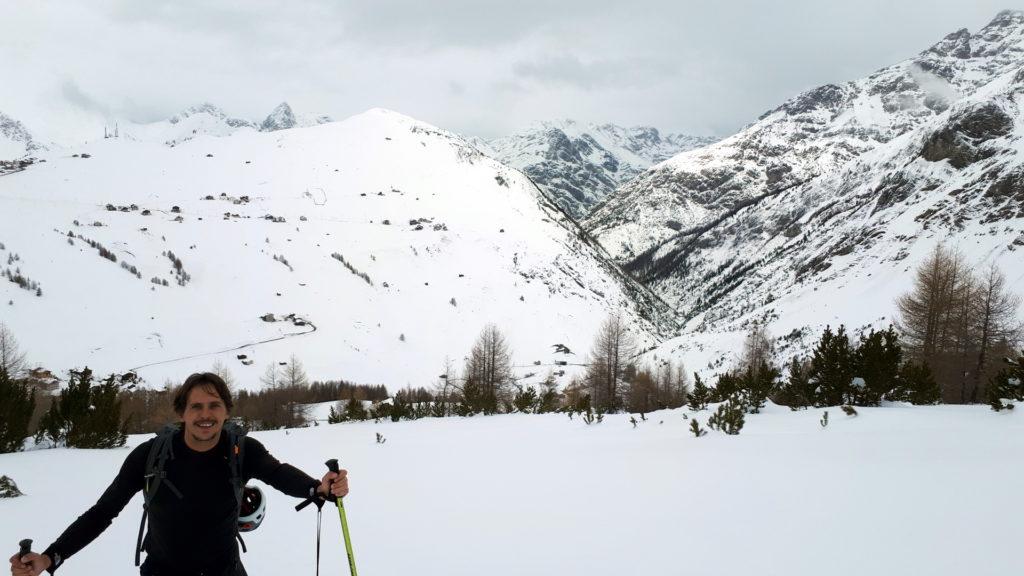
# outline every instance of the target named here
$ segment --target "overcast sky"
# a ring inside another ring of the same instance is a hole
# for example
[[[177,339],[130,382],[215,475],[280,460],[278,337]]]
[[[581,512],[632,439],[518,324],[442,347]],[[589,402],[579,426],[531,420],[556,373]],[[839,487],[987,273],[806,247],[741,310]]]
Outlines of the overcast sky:
[[[918,53],[959,27],[975,32],[1004,8],[1024,8],[1022,0],[845,1],[813,0],[622,1],[578,0],[379,0],[360,2],[344,0],[144,0],[5,0],[0,18],[0,110],[17,117],[19,111],[38,123],[45,107],[65,106],[138,121],[162,120],[188,105],[209,101],[240,117],[262,118],[279,102],[288,101],[297,112],[327,113],[338,119],[375,107],[386,107],[460,133],[490,137],[509,133],[538,120],[562,118],[633,125],[652,125],[663,131],[725,136],[798,92],[824,83],[848,81]]]

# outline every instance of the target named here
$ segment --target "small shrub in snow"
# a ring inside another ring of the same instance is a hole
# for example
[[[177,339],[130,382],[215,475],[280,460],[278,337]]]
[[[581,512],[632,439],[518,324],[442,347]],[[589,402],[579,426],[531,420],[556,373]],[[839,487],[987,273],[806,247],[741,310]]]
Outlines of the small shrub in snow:
[[[733,398],[719,405],[714,414],[712,414],[708,421],[709,428],[718,430],[729,435],[738,435],[745,422],[744,417],[745,410],[741,404]]]
[[[701,427],[697,419],[696,418],[691,421],[689,429],[694,436],[699,438],[707,434],[707,431]]]
[[[0,498],[10,498],[22,496],[24,495],[18,488],[13,479],[5,475],[0,476]]]
[[[376,433],[376,443],[378,444],[382,444],[386,442],[386,438],[381,434],[379,433],[380,432]]]
[[[846,415],[851,416],[856,416],[859,414],[854,407],[849,405],[844,405],[840,408]]]
[[[819,421],[820,424],[822,428],[826,428],[829,422],[828,412],[829,411],[825,410],[822,417]]]
[[[366,281],[371,286],[375,285],[367,274],[358,270],[353,266],[339,253],[335,252],[331,256],[343,264],[350,272]],[[386,283],[384,287],[387,287]]]

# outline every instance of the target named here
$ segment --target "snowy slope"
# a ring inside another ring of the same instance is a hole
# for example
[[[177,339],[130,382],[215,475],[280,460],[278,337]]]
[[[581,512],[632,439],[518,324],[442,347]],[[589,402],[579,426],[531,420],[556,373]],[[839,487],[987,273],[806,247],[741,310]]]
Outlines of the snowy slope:
[[[787,185],[838,172],[855,158],[919,127],[946,112],[950,106],[1002,75],[1019,69],[1024,48],[1023,13],[1005,10],[976,35],[960,29],[917,56],[841,86],[825,85],[803,93],[764,115],[746,129],[718,143],[680,155],[655,166],[620,189],[588,215],[584,225],[620,260],[629,260],[683,231],[703,226],[757,198]]]
[[[972,264],[997,263],[1008,275],[1008,289],[1024,294],[1024,127],[1024,12],[1004,12],[977,35],[956,32],[918,57],[843,86],[818,88],[776,109],[743,132],[700,151],[680,155],[650,170],[597,209],[585,224],[611,252],[629,263],[625,266],[681,312],[687,322],[683,333],[653,354],[685,354],[689,365],[711,368],[732,359],[749,321],[767,322],[773,335],[790,337],[791,353],[809,345],[825,325],[883,326],[892,321],[895,298],[909,289],[914,267],[941,241],[964,252]],[[942,77],[949,89],[940,103],[923,81]],[[942,76],[921,76],[923,69]]]
[[[244,386],[253,386],[267,364],[298,355],[314,378],[342,378],[397,387],[432,384],[448,355],[458,367],[483,325],[493,321],[507,334],[517,364],[541,378],[553,361],[552,344],[564,343],[578,354],[567,359],[580,363],[600,322],[611,312],[623,312],[645,346],[654,345],[659,331],[675,327],[663,304],[636,283],[625,278],[561,211],[545,200],[523,175],[483,156],[455,136],[393,112],[373,110],[340,123],[266,133],[242,127],[228,137],[196,136],[171,147],[157,141],[106,139],[74,150],[90,158],[54,153],[24,172],[0,177],[0,258],[21,257],[11,265],[42,289],[41,298],[7,281],[0,282],[0,315],[32,358],[55,372],[87,364],[98,373],[134,369],[155,385],[223,361]],[[189,279],[180,286],[167,250],[179,258]],[[90,240],[115,253],[118,263],[103,259]],[[255,364],[243,367],[235,354],[246,354]],[[368,280],[347,269],[335,252]],[[138,278],[120,264],[137,268]]]
[[[42,148],[42,146],[33,140],[33,136],[25,127],[23,123],[0,112],[0,160],[13,160],[25,157]]]
[[[683,151],[698,148],[714,142],[713,138],[676,134],[661,135],[654,127],[626,128],[612,124],[582,124],[567,119],[559,121],[539,123],[513,135],[486,141],[475,139],[471,142],[482,151],[506,164],[523,170],[553,200],[575,218],[583,218],[592,207],[619,186],[635,177],[648,167]]]
[[[1024,467],[1024,413],[1019,409],[997,414],[982,406],[956,406],[864,408],[852,419],[831,408],[828,428],[819,426],[820,410],[794,412],[769,405],[764,414],[750,415],[740,436],[710,435],[696,440],[679,411],[654,412],[634,430],[625,415],[608,415],[602,424],[589,426],[561,415],[512,415],[333,425],[253,434],[277,457],[319,477],[325,460],[336,456],[350,472],[352,491],[345,505],[359,573],[383,576],[421,574],[512,576],[526,574],[606,576],[634,574],[845,576],[904,574],[1002,576],[1018,573],[1023,500],[1017,496]],[[0,455],[0,473],[13,477],[27,496],[0,501],[0,540],[12,543],[29,536],[41,550],[100,495],[130,450],[55,449]],[[295,514],[293,499],[265,487],[269,502],[266,522],[244,538],[249,551],[241,557],[251,576],[313,573],[316,515],[311,508]],[[102,536],[60,568],[63,574],[131,575],[142,499],[137,495]],[[348,574],[337,514],[324,509],[321,574]],[[67,476],[57,471],[75,471],[74,490],[67,490]],[[131,436],[130,447],[148,437]],[[376,432],[388,440],[377,445]]]

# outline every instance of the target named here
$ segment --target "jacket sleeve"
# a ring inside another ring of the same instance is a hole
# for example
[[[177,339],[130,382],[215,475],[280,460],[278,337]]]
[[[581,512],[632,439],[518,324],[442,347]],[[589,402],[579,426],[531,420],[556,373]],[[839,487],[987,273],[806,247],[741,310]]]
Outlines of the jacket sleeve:
[[[145,463],[152,441],[147,441],[134,449],[125,460],[119,472],[95,504],[76,519],[43,553],[51,559],[52,563],[48,570],[52,575],[62,563],[93,541],[106,529],[135,494],[143,488],[145,469]]]
[[[288,495],[298,498],[306,498],[313,495],[320,482],[290,464],[282,463],[272,456],[262,444],[253,438],[246,436],[245,442],[243,466],[245,479],[255,478]]]

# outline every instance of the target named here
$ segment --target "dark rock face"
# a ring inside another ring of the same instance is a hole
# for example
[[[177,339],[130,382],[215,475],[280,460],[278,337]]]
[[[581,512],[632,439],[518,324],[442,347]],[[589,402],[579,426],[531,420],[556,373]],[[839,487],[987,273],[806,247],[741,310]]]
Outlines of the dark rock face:
[[[273,112],[261,123],[260,130],[266,132],[293,128],[298,124],[293,111],[285,101],[275,108]]]
[[[43,148],[34,141],[32,136],[21,122],[10,117],[0,112],[0,136],[16,142],[20,142],[24,144],[26,152],[30,153]]]
[[[961,59],[966,59],[971,57],[971,44],[970,46],[971,35],[967,29],[961,29],[948,35],[941,41],[929,49],[929,51],[940,56],[950,56]]]
[[[876,213],[905,200],[915,191],[915,184],[907,178],[903,172],[894,172],[886,175],[874,192],[877,196],[876,204],[872,213]]]
[[[1001,107],[992,103],[986,103],[968,108],[951,118],[945,127],[933,133],[926,139],[920,154],[925,159],[933,162],[948,160],[950,164],[959,169],[963,168],[978,161],[992,156],[996,151],[982,147],[983,142],[1009,134],[1013,127],[1013,120]]]
[[[828,84],[812,89],[797,96],[786,103],[782,107],[788,114],[793,115],[809,112],[818,109],[834,110],[839,107],[843,100],[844,95],[843,89],[838,86],[832,84]]]

